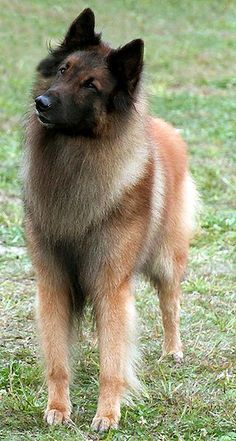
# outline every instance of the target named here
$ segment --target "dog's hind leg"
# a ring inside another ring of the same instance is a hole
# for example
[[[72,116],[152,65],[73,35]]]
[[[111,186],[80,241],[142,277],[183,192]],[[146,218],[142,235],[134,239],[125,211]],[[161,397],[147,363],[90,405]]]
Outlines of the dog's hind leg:
[[[183,352],[179,329],[180,319],[180,305],[181,289],[180,285],[185,269],[187,258],[187,246],[180,250],[174,253],[165,248],[160,248],[156,259],[152,262],[151,271],[148,275],[152,282],[158,293],[163,326],[164,338],[162,358],[167,355],[171,355],[176,362],[180,362],[183,358]]]
[[[180,287],[172,286],[161,286],[159,289],[159,300],[162,318],[163,327],[164,335],[164,339],[162,357],[168,355],[172,355],[173,359],[177,362],[181,362],[183,358],[182,344],[181,342],[179,326],[180,318],[179,319],[180,305]]]
[[[48,387],[48,403],[44,418],[47,423],[51,425],[61,423],[67,424],[71,423],[70,417],[71,409],[69,394],[69,365],[68,356],[71,324],[70,311],[70,299],[68,286],[65,280],[52,267],[40,264],[42,265],[37,265],[38,287],[37,308],[38,324],[42,346],[46,364],[46,368]]]
[[[123,393],[127,387],[135,387],[136,380],[133,371],[134,352],[135,328],[135,312],[134,299],[130,289],[129,285],[126,281],[121,287],[113,292],[108,293],[97,300],[95,306],[95,311],[99,341],[100,359],[100,366],[99,397],[97,411],[92,423],[92,428],[98,431],[102,431],[117,427],[120,417],[120,404]]]

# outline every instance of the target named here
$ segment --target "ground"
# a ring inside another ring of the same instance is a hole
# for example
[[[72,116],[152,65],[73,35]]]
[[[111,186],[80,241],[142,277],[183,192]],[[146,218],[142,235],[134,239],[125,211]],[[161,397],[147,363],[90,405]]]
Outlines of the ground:
[[[162,330],[155,293],[141,280],[137,287],[137,306],[140,313],[140,343],[142,363],[139,369],[140,376],[146,391],[132,406],[123,406],[120,429],[101,436],[105,440],[157,441],[162,440],[236,440],[236,286],[235,273],[236,213],[235,145],[236,79],[235,73],[236,57],[236,2],[228,0],[165,0],[112,0],[91,0],[89,6],[95,10],[97,18],[97,30],[103,30],[103,37],[117,46],[135,38],[142,37],[145,42],[145,83],[149,95],[151,111],[171,122],[180,129],[189,146],[191,170],[202,196],[203,206],[199,231],[192,244],[187,275],[183,285],[181,324],[182,336],[185,348],[185,363],[176,368],[169,359],[158,363],[161,352]],[[87,4],[83,2],[72,2],[45,0],[1,0],[1,18],[0,39],[2,62],[0,67],[1,79],[0,109],[1,233],[0,257],[1,265],[1,323],[0,412],[1,416],[0,439],[6,441],[79,440],[98,440],[99,436],[91,432],[89,426],[95,411],[98,388],[98,353],[93,341],[90,318],[86,319],[82,334],[74,351],[74,379],[72,388],[73,416],[77,429],[49,428],[43,424],[42,415],[46,400],[46,390],[35,327],[34,314],[35,279],[33,271],[25,250],[19,169],[22,153],[22,120],[27,107],[36,62],[46,53],[46,43],[61,38],[68,24]]]

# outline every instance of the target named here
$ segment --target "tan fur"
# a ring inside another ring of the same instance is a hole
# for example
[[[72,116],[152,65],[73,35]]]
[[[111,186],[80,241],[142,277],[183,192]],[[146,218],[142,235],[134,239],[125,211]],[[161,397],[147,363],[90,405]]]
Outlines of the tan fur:
[[[110,292],[104,293],[101,299],[96,302],[96,317],[99,340],[100,356],[100,388],[98,406],[92,425],[96,429],[109,423],[109,427],[117,427],[120,416],[120,402],[126,387],[127,355],[133,342],[129,340],[130,318],[129,316],[130,306],[134,301],[130,292],[129,283],[125,283],[115,290]],[[119,302],[116,301],[119,297]]]
[[[52,281],[48,271],[43,271],[39,277],[38,282],[38,306],[37,310],[39,327],[44,354],[47,361],[48,397],[48,405],[45,414],[46,421],[50,423],[53,417],[60,422],[69,420],[71,410],[69,396],[69,382],[70,378],[69,369],[69,356],[68,351],[70,339],[69,297],[67,289],[60,284],[60,285],[54,280]],[[56,417],[54,414],[55,410],[57,413]]]
[[[185,147],[174,130],[160,121],[150,123],[155,133],[147,143],[140,145],[137,140],[133,146],[130,140],[130,157],[128,143],[122,167],[122,157],[117,155],[117,166],[114,167],[114,153],[122,151],[121,145],[110,146],[113,156],[109,165],[109,155],[107,150],[106,158],[99,157],[100,151],[96,155],[96,166],[104,160],[106,173],[97,177],[95,169],[89,184],[85,176],[91,176],[87,169],[93,158],[86,152],[79,176],[80,184],[77,191],[87,200],[77,213],[77,217],[68,224],[67,220],[77,201],[82,200],[75,193],[71,201],[65,193],[65,210],[59,212],[53,201],[48,200],[47,205],[51,207],[51,219],[45,219],[45,229],[50,228],[50,222],[54,224],[54,233],[61,234],[63,229],[69,237],[76,234],[87,251],[84,264],[87,274],[83,281],[95,307],[98,328],[101,359],[100,395],[97,413],[92,426],[103,428],[117,425],[120,416],[119,403],[128,383],[137,383],[131,369],[132,361],[129,345],[131,340],[133,346],[133,335],[129,336],[127,311],[131,300],[127,280],[131,280],[135,269],[143,270],[159,291],[164,330],[164,341],[163,354],[170,353],[181,356],[182,352],[179,331],[179,283],[185,269],[192,213],[188,216],[188,210],[183,210],[186,193],[186,172]],[[68,398],[68,389],[69,375],[67,347],[68,339],[67,295],[61,284],[57,284],[55,273],[52,281],[49,274],[39,273],[39,318],[43,348],[47,362],[49,397],[46,419],[49,423],[70,418],[70,406]],[[37,197],[39,182],[34,182],[33,205],[42,206]],[[95,224],[94,230],[84,239],[84,233],[90,224]],[[110,207],[119,205],[119,211],[112,215],[108,215]],[[98,224],[104,218],[102,231]],[[97,252],[93,253],[92,242]],[[136,175],[132,163],[136,164]],[[38,216],[45,216],[41,210]],[[61,219],[59,225],[55,218]],[[94,188],[101,193],[94,193]],[[55,415],[54,409],[60,413]],[[138,132],[142,132],[139,125]],[[35,240],[32,233],[31,240]],[[52,296],[54,304],[50,302]]]
[[[197,196],[194,185],[188,173],[186,146],[177,131],[161,119],[149,117],[140,90],[126,120],[115,114],[101,115],[100,136],[88,138],[83,136],[69,137],[61,133],[57,136],[40,124],[33,110],[29,116],[26,133],[26,145],[23,174],[26,203],[26,228],[30,252],[37,273],[38,291],[38,321],[43,350],[46,360],[49,395],[45,418],[49,424],[70,421],[69,381],[70,377],[68,355],[72,320],[71,273],[80,287],[93,308],[97,325],[100,355],[100,389],[97,412],[92,424],[95,429],[102,430],[117,426],[120,418],[120,402],[127,388],[134,389],[138,384],[135,372],[135,353],[136,317],[132,285],[135,274],[139,272],[145,275],[156,289],[159,296],[164,330],[163,355],[172,354],[178,362],[182,357],[182,347],[179,330],[180,284],[186,265],[190,238],[192,234]],[[49,86],[49,80],[39,79],[34,89],[36,94],[43,93]],[[108,46],[100,44],[99,51],[105,54],[110,53]],[[103,83],[103,70],[97,72],[99,87]],[[77,57],[70,56],[70,63],[79,62]]]

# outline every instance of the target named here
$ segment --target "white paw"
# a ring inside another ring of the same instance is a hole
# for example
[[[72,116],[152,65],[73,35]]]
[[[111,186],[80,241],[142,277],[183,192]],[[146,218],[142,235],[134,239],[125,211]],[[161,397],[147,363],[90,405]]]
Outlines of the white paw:
[[[44,417],[45,422],[50,425],[64,424],[70,426],[74,426],[74,424],[72,420],[70,419],[69,412],[62,412],[56,409],[52,409],[48,410],[48,408],[45,412]]]
[[[95,415],[95,416],[92,422],[91,427],[94,430],[98,432],[108,431],[110,429],[117,429],[118,427],[118,420],[114,419],[113,417],[99,416]]]

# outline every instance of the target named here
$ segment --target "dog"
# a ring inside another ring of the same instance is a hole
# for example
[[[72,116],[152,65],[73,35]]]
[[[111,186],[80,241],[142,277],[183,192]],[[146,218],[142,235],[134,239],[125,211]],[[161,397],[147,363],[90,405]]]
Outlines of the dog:
[[[135,371],[136,335],[136,318],[133,283],[136,274],[143,274],[155,288],[159,298],[164,333],[163,356],[170,354],[177,363],[184,358],[179,328],[180,283],[185,271],[190,240],[193,233],[197,198],[197,191],[188,171],[186,147],[177,130],[163,120],[149,116],[142,84],[144,42],[139,38],[117,49],[112,49],[95,30],[95,18],[91,9],[85,9],[71,24],[61,44],[50,50],[49,55],[39,63],[33,91],[34,100],[27,116],[23,172],[24,180],[25,226],[27,241],[37,279],[37,312],[39,333],[45,358],[48,387],[48,402],[44,418],[48,424],[71,423],[69,348],[74,319],[81,318],[86,302],[92,305],[98,336],[100,359],[99,394],[97,410],[91,427],[99,432],[117,427],[120,419],[120,404],[125,392],[139,387]]]

